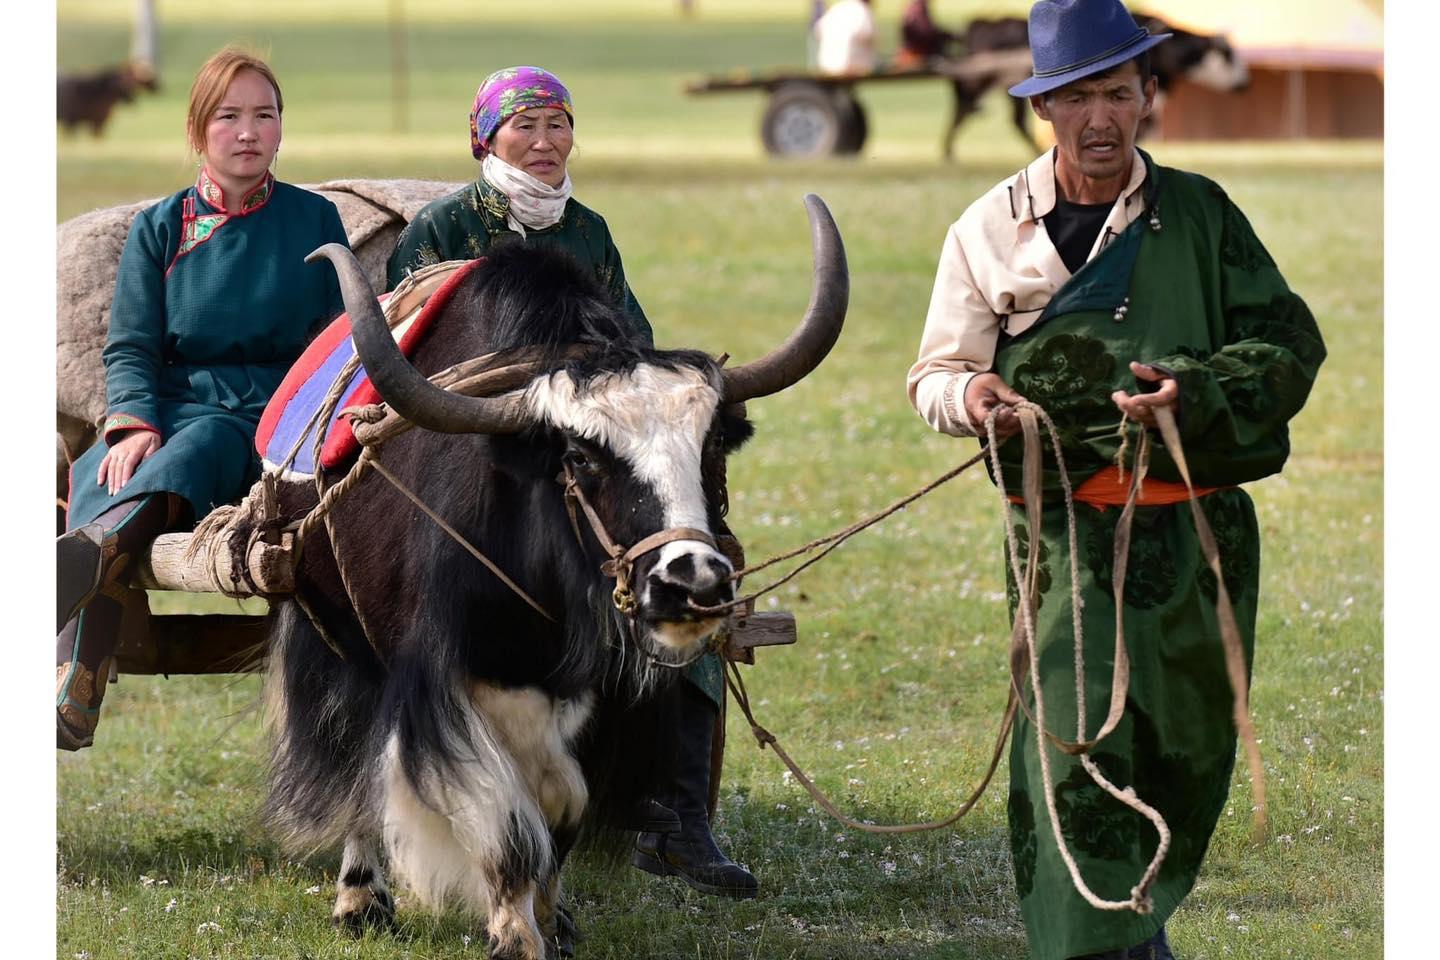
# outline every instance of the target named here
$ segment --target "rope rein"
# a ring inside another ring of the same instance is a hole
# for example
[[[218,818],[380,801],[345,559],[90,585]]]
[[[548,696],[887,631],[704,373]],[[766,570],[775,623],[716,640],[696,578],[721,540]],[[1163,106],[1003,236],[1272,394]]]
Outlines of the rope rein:
[[[1073,495],[1053,423],[1040,406],[1024,401],[1013,405],[1022,426],[1024,449],[1022,480],[1028,532],[1028,556],[1023,574],[1020,566],[1018,537],[1000,466],[995,412],[986,420],[986,429],[1004,520],[1010,570],[1019,591],[1015,630],[1023,640],[1034,703],[1034,714],[1025,708],[1035,730],[1044,792],[1053,838],[1077,892],[1094,908],[1107,911],[1130,910],[1143,915],[1153,911],[1150,892],[1170,845],[1171,834],[1162,816],[1134,794],[1133,788],[1118,789],[1102,774],[1088,755],[1091,748],[1119,722],[1128,685],[1128,665],[1122,629],[1124,557],[1128,552],[1128,526],[1145,468],[1137,464],[1122,520],[1126,536],[1117,528],[1114,586],[1117,601],[1115,681],[1111,693],[1111,713],[1095,740],[1085,741],[1085,708],[1083,638],[1080,625],[1082,600],[1079,587]],[[1159,836],[1155,855],[1128,900],[1103,900],[1087,886],[1064,838],[1057,807],[1047,739],[1067,753],[1079,755],[1083,769],[1102,790],[1152,822]],[[1066,747],[1047,729],[1034,620],[1041,523],[1041,454],[1039,422],[1042,417],[1055,447],[1066,502],[1071,574],[1072,627],[1075,656],[1077,742]],[[1012,684],[1018,683],[1014,639],[1012,634]],[[1141,451],[1149,452],[1142,438]]]
[[[760,563],[747,566],[732,573],[730,579],[737,582],[743,577],[824,546],[823,551],[799,565],[788,574],[760,590],[725,603],[708,606],[692,604],[691,608],[700,613],[718,614],[749,605],[756,599],[787,583],[805,569],[816,563],[853,536],[890,516],[951,480],[984,459],[986,453],[982,451],[934,480],[917,491],[896,501],[889,506],[839,531],[814,540],[790,551],[774,556]]]

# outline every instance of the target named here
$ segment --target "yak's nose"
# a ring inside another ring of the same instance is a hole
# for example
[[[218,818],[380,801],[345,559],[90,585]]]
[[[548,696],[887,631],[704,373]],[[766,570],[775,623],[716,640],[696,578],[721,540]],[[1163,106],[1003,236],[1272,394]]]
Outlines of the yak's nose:
[[[733,599],[730,565],[719,554],[691,552],[687,551],[670,559],[650,573],[653,585],[660,588],[679,589],[687,595],[690,604],[703,607],[725,603]]]

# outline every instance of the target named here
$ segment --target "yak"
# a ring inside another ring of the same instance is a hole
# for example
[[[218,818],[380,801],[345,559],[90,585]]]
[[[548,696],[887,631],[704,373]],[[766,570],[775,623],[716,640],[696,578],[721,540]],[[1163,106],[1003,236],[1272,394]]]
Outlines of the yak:
[[[563,255],[518,244],[498,247],[463,278],[411,358],[401,357],[358,262],[339,244],[316,251],[338,271],[358,355],[384,403],[417,427],[385,442],[377,457],[387,472],[508,575],[535,605],[499,581],[390,482],[373,471],[336,502],[325,524],[307,537],[296,568],[294,596],[275,607],[264,695],[272,736],[266,818],[300,849],[344,846],[332,920],[350,928],[393,922],[394,908],[379,855],[431,910],[453,905],[485,915],[491,957],[530,959],[570,953],[574,928],[561,902],[560,869],[577,842],[651,795],[675,749],[669,697],[678,668],[705,652],[724,620],[714,610],[734,597],[733,568],[712,539],[724,509],[724,459],[751,434],[743,402],[784,390],[817,367],[839,335],[848,299],[848,274],[840,236],[823,202],[807,195],[814,262],[811,302],[793,334],[766,357],[731,369],[697,350],[658,350],[640,343],[595,277]],[[521,387],[495,396],[464,396],[435,387],[426,377],[464,360],[488,355],[519,361]],[[281,501],[292,512],[314,506],[314,484],[283,483]],[[628,597],[617,593],[617,550],[626,550]]]
[[[131,102],[141,89],[153,92],[158,89],[158,79],[152,66],[144,61],[130,61],[115,67],[104,69],[92,74],[72,75],[58,75],[57,80],[57,120],[67,133],[72,133],[77,126],[89,124],[92,135],[97,137],[101,135],[112,111],[119,102]]]
[[[1136,13],[1135,22],[1152,34],[1171,33],[1171,38],[1150,50],[1152,73],[1157,82],[1156,112],[1160,109],[1164,96],[1177,81],[1184,80],[1223,92],[1243,90],[1250,83],[1248,70],[1224,36],[1196,34],[1173,27],[1157,17]],[[968,23],[959,40],[967,53],[1028,49],[1028,23],[1024,18],[1006,17],[993,19],[977,18]],[[954,112],[944,140],[943,153],[946,160],[952,159],[956,136],[962,123],[979,109],[979,100],[995,86],[1008,87],[1025,79],[1026,73],[1012,76],[996,72],[978,76],[952,78]],[[1027,98],[1012,98],[1012,122],[1026,142],[1036,144],[1030,126],[1031,111]],[[1142,134],[1154,124],[1153,114],[1142,128]]]

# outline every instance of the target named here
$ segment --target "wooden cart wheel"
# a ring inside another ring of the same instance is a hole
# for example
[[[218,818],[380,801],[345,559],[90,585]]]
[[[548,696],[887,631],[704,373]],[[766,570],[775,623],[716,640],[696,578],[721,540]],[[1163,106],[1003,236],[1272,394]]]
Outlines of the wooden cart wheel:
[[[762,140],[768,153],[780,156],[815,157],[838,153],[845,133],[844,112],[840,102],[832,91],[819,84],[803,81],[783,83],[773,92],[762,120],[761,131]]]

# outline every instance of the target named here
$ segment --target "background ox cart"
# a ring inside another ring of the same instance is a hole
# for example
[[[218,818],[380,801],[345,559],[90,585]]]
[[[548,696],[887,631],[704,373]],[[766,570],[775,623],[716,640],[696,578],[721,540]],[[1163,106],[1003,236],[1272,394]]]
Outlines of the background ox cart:
[[[685,92],[693,94],[763,90],[769,95],[760,126],[761,140],[768,154],[778,156],[803,157],[857,154],[863,147],[869,134],[866,112],[854,93],[857,85],[940,78],[951,81],[986,82],[994,78],[1025,77],[1031,64],[1028,49],[978,52],[959,59],[915,65],[882,64],[869,72],[836,75],[791,69],[739,70],[688,83]]]

